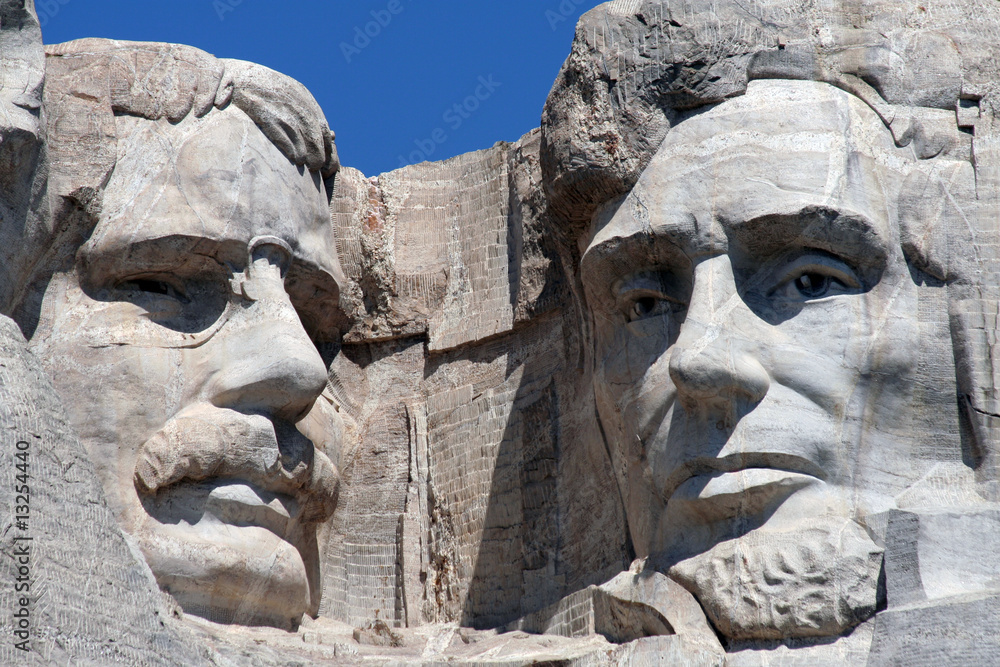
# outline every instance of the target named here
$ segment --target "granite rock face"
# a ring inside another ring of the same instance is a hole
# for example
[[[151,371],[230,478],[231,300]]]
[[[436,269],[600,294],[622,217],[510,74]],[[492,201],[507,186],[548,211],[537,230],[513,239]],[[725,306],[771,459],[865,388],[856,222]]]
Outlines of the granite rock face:
[[[339,174],[332,205],[341,261],[356,290],[348,297],[355,321],[330,369],[334,395],[356,432],[353,465],[345,468],[344,512],[334,515],[323,610],[345,622],[358,622],[380,609],[405,625],[459,621],[481,628],[507,623],[558,600],[565,593],[609,578],[628,561],[620,506],[606,498],[616,492],[593,421],[592,390],[579,368],[584,362],[577,332],[580,312],[568,297],[560,248],[545,235],[539,168],[539,133],[533,132],[518,141],[436,164],[417,165],[371,179],[347,168]],[[382,574],[378,581],[353,575],[367,570]],[[595,543],[591,534],[610,536]],[[589,485],[572,482],[586,475]]]
[[[135,664],[164,665],[203,662],[207,652],[191,642],[189,633],[173,623],[172,605],[163,598],[135,546],[125,538],[107,507],[92,463],[75,435],[51,382],[12,321],[4,317],[0,324],[0,416],[6,465],[3,474],[4,532],[0,544],[0,571],[6,583],[0,596],[5,612],[5,640],[0,647],[0,659],[5,664]],[[32,651],[22,652],[16,645],[24,640]]]
[[[0,177],[0,432],[3,450],[3,664],[319,664],[820,665],[999,664],[1000,420],[996,340],[1000,295],[1000,159],[997,116],[1000,8],[986,0],[839,3],[615,0],[586,13],[535,130],[511,144],[371,177],[340,164],[323,112],[302,85],[269,69],[177,45],[90,39],[43,48],[31,1],[0,0]],[[17,588],[22,566],[30,569],[28,596]]]
[[[319,607],[320,569],[316,530],[335,510],[339,488],[337,413],[317,398],[326,388],[327,368],[316,344],[338,339],[339,286],[344,281],[334,252],[324,179],[337,169],[331,136],[321,111],[301,85],[259,65],[219,60],[189,47],[84,40],[50,49],[45,107],[49,118],[50,191],[61,202],[54,215],[64,253],[50,270],[30,341],[64,399],[72,423],[93,460],[110,506],[125,532],[136,541],[159,584],[188,612],[226,623],[290,626]]]
[[[24,276],[39,251],[32,241],[44,236],[44,227],[48,222],[46,193],[47,167],[44,138],[45,131],[42,101],[45,61],[40,29],[31,3],[12,1],[0,3],[0,49],[3,77],[0,83],[0,107],[2,114],[0,125],[0,171],[3,181],[0,211],[4,224],[0,230],[0,302],[4,312],[9,312],[19,293],[26,291]]]
[[[980,516],[982,536],[991,534],[995,489],[991,312],[996,311],[996,196],[992,178],[993,111],[997,10],[987,3],[903,5],[724,4],[614,2],[583,17],[572,52],[545,107],[542,164],[551,213],[575,245],[593,327],[596,399],[637,555],[680,582],[698,598],[735,662],[765,659],[756,651],[778,641],[790,659],[858,662],[857,642],[872,646],[872,662],[900,660],[883,629],[864,640],[880,610],[935,599],[962,601],[995,575],[953,576],[934,564],[947,559],[957,571],[987,563],[978,536],[946,543],[929,528]],[[956,614],[952,630],[926,628],[928,648],[937,657],[962,651],[934,646],[956,632],[994,646],[989,621]],[[902,568],[920,581],[909,600],[894,594]],[[898,511],[947,513],[949,520],[904,523]]]

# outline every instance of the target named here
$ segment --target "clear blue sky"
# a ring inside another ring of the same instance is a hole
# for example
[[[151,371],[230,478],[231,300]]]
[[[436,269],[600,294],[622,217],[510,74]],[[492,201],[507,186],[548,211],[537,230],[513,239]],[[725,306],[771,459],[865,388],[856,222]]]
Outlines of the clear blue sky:
[[[341,161],[372,176],[427,157],[436,160],[491,146],[498,140],[512,141],[539,124],[543,102],[569,50],[577,19],[600,2],[596,0],[245,0],[36,0],[47,44],[85,37],[97,37],[190,44],[216,55],[258,62],[304,82],[317,98],[337,135]]]

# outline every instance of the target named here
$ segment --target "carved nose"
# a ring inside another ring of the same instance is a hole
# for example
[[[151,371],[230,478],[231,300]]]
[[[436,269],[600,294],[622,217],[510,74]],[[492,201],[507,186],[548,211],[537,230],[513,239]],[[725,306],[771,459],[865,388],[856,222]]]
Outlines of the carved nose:
[[[770,389],[769,374],[752,352],[763,341],[753,341],[761,332],[744,330],[749,326],[753,329],[755,315],[747,308],[738,294],[729,258],[722,255],[704,261],[696,267],[694,286],[686,320],[671,353],[669,364],[670,376],[683,402],[688,405],[696,404],[719,405],[741,400],[753,405],[761,401]]]
[[[752,404],[759,403],[767,394],[770,384],[769,376],[761,364],[750,355],[735,350],[723,339],[724,335],[703,347],[696,345],[692,348],[675,346],[670,358],[669,367],[670,376],[680,395],[687,402],[702,403],[721,399],[728,402],[742,400]]]
[[[246,412],[256,412],[294,422],[307,412],[326,386],[327,374],[325,365],[318,351],[304,329],[285,289],[281,268],[262,259],[255,262],[241,288],[250,303],[239,311],[225,326],[215,349],[215,365],[218,369],[210,385],[210,400],[216,405]]]

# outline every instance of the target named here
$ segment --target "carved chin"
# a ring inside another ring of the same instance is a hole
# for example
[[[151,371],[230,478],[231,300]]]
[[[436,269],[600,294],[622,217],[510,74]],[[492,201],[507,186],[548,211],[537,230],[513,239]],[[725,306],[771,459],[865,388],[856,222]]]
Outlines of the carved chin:
[[[819,637],[840,635],[874,615],[883,595],[879,583],[882,566],[882,551],[859,525],[849,520],[830,520],[796,530],[777,532],[761,529],[736,539],[718,544],[709,551],[676,564],[668,573],[697,597],[716,630],[731,640],[771,640],[798,637]]]
[[[301,554],[296,547],[265,529],[252,526],[237,527],[218,524],[216,532],[205,526],[186,527],[161,525],[138,536],[138,543],[160,587],[171,595],[187,613],[220,623],[246,625],[268,625],[288,629],[294,628],[304,614],[313,611],[311,579]]]

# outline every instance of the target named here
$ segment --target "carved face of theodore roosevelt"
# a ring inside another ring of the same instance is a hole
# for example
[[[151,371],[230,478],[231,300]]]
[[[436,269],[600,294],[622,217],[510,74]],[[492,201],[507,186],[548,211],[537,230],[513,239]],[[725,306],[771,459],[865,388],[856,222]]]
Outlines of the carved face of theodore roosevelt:
[[[838,634],[875,611],[881,553],[861,527],[872,514],[895,506],[895,498],[941,462],[961,464],[959,448],[925,456],[909,436],[919,352],[918,289],[900,247],[898,196],[912,158],[895,146],[890,132],[864,102],[825,83],[753,81],[745,95],[694,115],[674,127],[629,196],[616,208],[598,216],[582,261],[582,274],[595,322],[595,382],[600,419],[612,447],[636,551],[692,589],[723,635],[739,638]]]
[[[47,289],[34,345],[46,359],[75,426],[95,462],[110,503],[125,531],[136,540],[158,581],[188,612],[225,622],[289,625],[319,604],[316,524],[330,516],[336,503],[339,476],[331,458],[339,447],[337,417],[326,401],[315,404],[327,381],[326,367],[314,344],[310,314],[338,308],[337,265],[323,186],[317,173],[294,166],[239,109],[232,106],[175,124],[118,116],[118,161],[106,189],[102,217],[89,240],[79,249],[72,272],[56,275]],[[294,424],[321,424],[330,442],[305,437]]]

